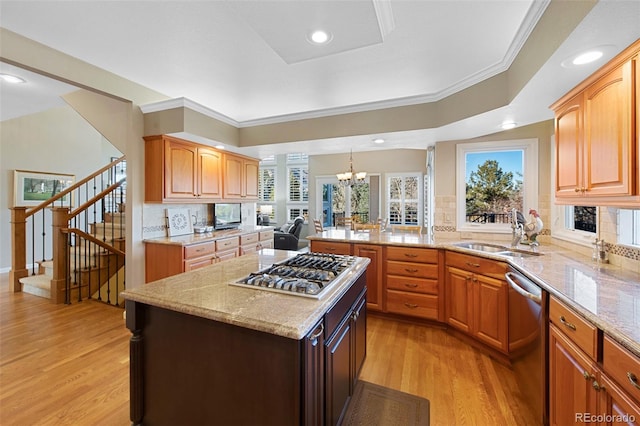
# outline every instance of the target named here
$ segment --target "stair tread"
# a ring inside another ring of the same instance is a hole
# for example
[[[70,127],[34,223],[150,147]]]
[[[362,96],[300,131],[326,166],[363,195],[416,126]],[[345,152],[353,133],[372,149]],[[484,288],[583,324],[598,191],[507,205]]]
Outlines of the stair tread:
[[[48,290],[50,289],[51,277],[44,275],[31,275],[33,276],[24,277],[19,279],[19,282],[25,285],[27,285]]]

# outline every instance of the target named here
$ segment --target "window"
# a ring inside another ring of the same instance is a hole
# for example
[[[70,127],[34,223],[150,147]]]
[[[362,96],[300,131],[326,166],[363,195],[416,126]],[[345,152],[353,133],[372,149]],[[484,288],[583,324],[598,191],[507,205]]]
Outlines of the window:
[[[289,195],[288,199],[290,202],[301,201],[308,202],[308,166],[299,166],[297,167],[288,167],[288,191]]]
[[[268,215],[271,221],[276,219],[276,207],[277,169],[274,156],[271,156],[264,159],[260,162],[260,168],[258,174],[258,212]]]
[[[619,209],[618,212],[618,243],[633,246],[640,246],[640,210]]]
[[[597,217],[597,211],[596,207],[574,206],[565,206],[565,229],[577,231],[582,231],[594,234],[596,233]]]
[[[287,154],[287,219],[291,220],[298,216],[303,216],[307,221],[308,215],[308,199],[309,195],[308,176],[308,158],[307,154]]]
[[[407,174],[396,174],[387,176],[387,216],[389,220],[389,224],[400,224],[419,225],[422,214],[422,203],[421,199],[422,189],[421,187],[422,177],[420,173],[409,173]]]
[[[259,170],[258,183],[258,198],[260,202],[269,203],[275,202],[276,182],[276,166],[261,166]]]
[[[515,208],[526,216],[530,209],[538,209],[538,166],[537,139],[516,140],[457,144],[457,186],[456,190],[457,212],[457,231],[478,232],[511,232],[510,223],[510,210]]]

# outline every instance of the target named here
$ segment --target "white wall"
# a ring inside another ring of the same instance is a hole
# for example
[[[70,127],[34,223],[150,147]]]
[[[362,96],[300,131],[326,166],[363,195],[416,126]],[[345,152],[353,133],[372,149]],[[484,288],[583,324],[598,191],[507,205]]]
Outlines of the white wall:
[[[10,209],[13,205],[14,189],[13,176],[14,170],[22,170],[57,173],[74,174],[78,181],[108,163],[111,157],[119,157],[123,155],[70,107],[65,106],[43,112],[0,122],[0,272],[8,272],[11,264]]]

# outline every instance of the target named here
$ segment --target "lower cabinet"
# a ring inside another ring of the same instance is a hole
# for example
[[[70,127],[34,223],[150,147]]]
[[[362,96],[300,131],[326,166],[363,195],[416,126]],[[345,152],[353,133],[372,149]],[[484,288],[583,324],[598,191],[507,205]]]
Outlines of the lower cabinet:
[[[576,419],[577,414],[584,414],[597,415],[597,395],[593,384],[596,377],[596,369],[593,362],[576,346],[551,323],[549,333],[549,422],[551,426],[556,425],[560,426],[580,423]]]
[[[383,253],[382,246],[369,244],[353,244],[353,256],[370,258],[370,262],[366,270],[367,282],[367,309],[378,311],[383,311]]]
[[[447,253],[446,282],[446,316],[448,324],[455,328],[468,334],[477,340],[504,353],[508,353],[508,285],[505,280],[498,277],[503,277],[507,269],[506,264],[457,253]]]
[[[607,336],[598,336],[601,332],[560,302],[551,297],[549,319],[549,425],[561,425],[595,423],[602,425],[625,424],[640,425],[640,384],[637,379],[640,374],[640,359],[615,342]]]
[[[326,424],[335,425],[341,421],[349,401],[354,391],[356,381],[366,355],[366,306],[365,293],[362,293],[342,322],[325,343],[326,383],[325,393],[326,397]]]

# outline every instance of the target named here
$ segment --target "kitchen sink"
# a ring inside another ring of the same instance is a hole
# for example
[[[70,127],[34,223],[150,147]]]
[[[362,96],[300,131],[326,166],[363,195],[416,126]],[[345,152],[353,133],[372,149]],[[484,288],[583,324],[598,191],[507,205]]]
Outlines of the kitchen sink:
[[[518,249],[490,243],[470,242],[454,243],[454,246],[493,254],[520,258],[525,257],[540,256],[542,253]]]
[[[538,256],[542,255],[542,253],[529,251],[513,249],[514,250],[509,250],[500,252],[496,252],[495,254],[513,257],[527,257]]]
[[[507,247],[499,245],[486,243],[468,242],[458,243],[454,244],[455,246],[468,249],[492,253],[508,251],[509,250]]]

